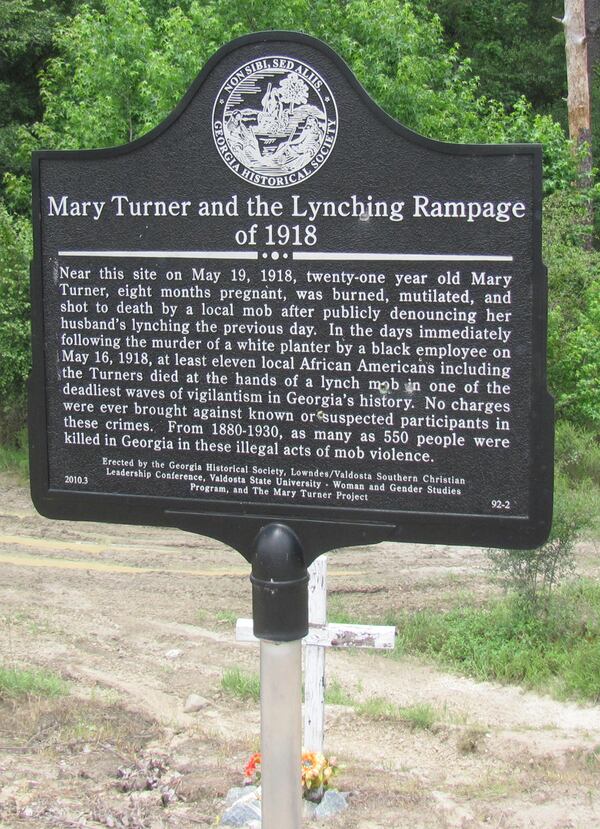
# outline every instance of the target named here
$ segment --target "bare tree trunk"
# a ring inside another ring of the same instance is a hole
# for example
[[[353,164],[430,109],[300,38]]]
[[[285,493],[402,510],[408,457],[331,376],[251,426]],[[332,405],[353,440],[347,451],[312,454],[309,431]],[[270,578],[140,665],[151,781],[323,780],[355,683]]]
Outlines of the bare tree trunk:
[[[598,130],[600,123],[600,94],[596,94],[600,88],[600,42],[600,0],[585,0],[586,4],[585,14],[586,18],[586,31],[588,51],[588,68],[590,89],[591,123],[592,134]],[[595,138],[595,145],[598,146],[598,134]]]
[[[570,136],[579,152],[579,186],[584,190],[592,185],[592,79],[589,46],[589,35],[587,14],[593,6],[596,13],[599,0],[564,0],[564,16],[562,22],[564,26],[568,91],[567,103]],[[593,248],[593,236],[594,214],[592,199],[587,198],[587,209],[589,230],[583,242],[585,248],[589,249]]]
[[[564,16],[562,22],[564,27],[568,86],[568,95],[567,99],[570,137],[578,148],[586,143],[588,149],[584,153],[580,163],[581,185],[591,184],[592,159],[591,154],[591,81],[588,57],[588,39],[586,29],[586,2],[591,0],[564,0]]]

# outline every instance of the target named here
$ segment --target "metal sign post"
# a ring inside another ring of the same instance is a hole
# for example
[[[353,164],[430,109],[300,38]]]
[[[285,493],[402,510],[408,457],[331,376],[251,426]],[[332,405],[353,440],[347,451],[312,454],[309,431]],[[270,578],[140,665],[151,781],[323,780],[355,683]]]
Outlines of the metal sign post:
[[[298,829],[302,824],[302,798],[300,769],[302,730],[301,725],[301,641],[279,642],[260,640],[261,717],[261,743],[262,829]]]
[[[283,524],[270,524],[261,530],[256,538],[252,566],[254,635],[261,640],[261,745],[262,829],[300,829],[302,821],[302,800],[300,766],[302,746],[301,659],[301,641],[308,631],[308,574],[300,541],[294,532]]]

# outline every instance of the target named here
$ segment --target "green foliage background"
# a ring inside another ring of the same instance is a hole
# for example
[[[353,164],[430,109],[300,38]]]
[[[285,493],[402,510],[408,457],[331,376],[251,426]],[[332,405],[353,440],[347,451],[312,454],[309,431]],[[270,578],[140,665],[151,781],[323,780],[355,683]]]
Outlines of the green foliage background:
[[[252,30],[283,29],[303,31],[321,38],[341,54],[376,101],[393,116],[415,131],[443,140],[462,142],[539,141],[544,147],[545,227],[545,260],[549,269],[550,293],[549,377],[559,416],[600,433],[600,349],[597,344],[600,323],[599,254],[587,248],[590,193],[576,188],[577,163],[563,129],[565,81],[562,29],[551,17],[561,12],[561,0],[489,0],[479,3],[437,0],[283,0],[276,4],[262,0],[180,0],[5,0],[0,8],[0,169],[4,169],[4,204],[0,204],[0,305],[2,364],[0,371],[1,415],[5,437],[16,430],[22,412],[28,363],[28,263],[31,242],[27,219],[30,209],[29,159],[32,149],[98,147],[124,143],[150,130],[170,112],[206,61],[224,42]]]
[[[479,77],[481,86],[489,96],[510,106],[521,95],[531,102],[536,111],[550,114],[561,123],[566,125],[566,109],[563,101],[567,93],[563,29],[556,19],[562,17],[564,0],[537,0],[531,3],[524,0],[485,0],[481,3],[462,0],[432,0],[431,7],[440,17],[443,23],[446,41],[450,44],[458,43],[460,55],[470,60],[474,74]]]
[[[42,107],[39,93],[38,76],[46,60],[54,53],[53,38],[55,29],[75,8],[75,0],[3,0],[0,4],[0,180],[7,171],[25,172],[29,165],[28,160],[24,168],[16,158],[23,158],[20,149],[20,125],[31,123],[42,116]]]
[[[0,352],[2,359],[0,374],[0,442],[14,442],[22,427],[24,418],[26,382],[30,367],[29,346],[30,331],[29,318],[30,314],[29,293],[29,264],[32,242],[29,222],[18,216],[12,217],[0,201]]]
[[[246,32],[267,29],[288,29],[302,31],[323,39],[341,54],[376,101],[395,118],[420,133],[445,141],[490,143],[518,141],[542,142],[545,152],[545,186],[548,193],[564,186],[575,177],[573,160],[561,126],[550,117],[535,111],[525,97],[516,98],[510,107],[481,93],[469,61],[460,58],[458,47],[448,45],[440,18],[433,14],[426,0],[285,0],[275,5],[265,0],[173,3],[150,0],[99,0],[93,5],[80,5],[78,14],[55,28],[55,54],[40,77],[40,92],[44,107],[43,118],[28,129],[21,129],[15,164],[6,181],[10,205],[20,211],[28,210],[29,196],[26,179],[17,173],[28,161],[31,150],[39,146],[68,149],[125,143],[154,127],[172,109],[207,60],[222,44]]]

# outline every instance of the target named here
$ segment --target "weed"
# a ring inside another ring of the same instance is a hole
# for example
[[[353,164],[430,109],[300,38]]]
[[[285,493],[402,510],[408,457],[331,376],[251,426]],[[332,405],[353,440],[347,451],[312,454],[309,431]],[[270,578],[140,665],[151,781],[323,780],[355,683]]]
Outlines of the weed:
[[[356,705],[356,712],[371,719],[380,720],[402,722],[415,729],[426,730],[432,730],[439,718],[434,708],[428,704],[417,704],[405,707],[399,706],[384,698],[378,697],[372,697],[367,700]]]
[[[67,685],[61,678],[47,671],[36,669],[29,669],[0,667],[0,700],[14,699],[25,696],[57,697],[67,693]]]
[[[421,730],[432,730],[438,718],[435,709],[430,705],[426,703],[422,703],[400,709],[400,718],[413,728]]]
[[[479,749],[481,742],[488,732],[484,729],[477,726],[471,726],[461,731],[461,732],[457,740],[457,748],[459,752],[463,754],[476,753]]]
[[[380,697],[371,697],[365,701],[360,703],[356,707],[357,713],[368,718],[376,720],[382,720],[395,721],[399,720],[399,707],[390,701]]]
[[[36,750],[74,750],[77,745],[86,744],[106,747],[111,746],[121,753],[136,753],[144,744],[158,736],[157,726],[138,714],[130,711],[117,704],[104,704],[96,700],[85,701],[71,696],[39,697],[31,696],[9,699],[0,709],[0,734],[14,744],[27,746]]]
[[[478,778],[475,782],[465,783],[456,787],[455,791],[458,796],[467,800],[473,801],[501,800],[511,796],[515,796],[519,793],[523,793],[523,785],[519,779],[513,775],[499,776],[488,771],[483,778]]]
[[[504,579],[507,586],[513,589],[529,607],[530,613],[536,615],[547,613],[553,591],[566,577],[574,572],[575,564],[574,552],[575,544],[582,533],[593,525],[598,506],[595,489],[591,483],[577,486],[558,468],[555,475],[554,512],[549,541],[534,550],[501,549],[487,551],[493,569]]]
[[[596,772],[600,767],[600,746],[596,746],[584,755],[584,761],[586,765]]]
[[[260,698],[260,681],[257,674],[249,674],[242,671],[238,668],[224,670],[221,682],[221,687],[224,692],[241,700],[258,702]]]
[[[152,726],[143,721],[144,728],[137,734],[134,725],[135,714],[130,716],[118,703],[99,704],[95,703],[83,704],[78,701],[71,710],[66,709],[58,719],[60,726],[59,733],[61,741],[69,744],[110,745],[118,745],[129,746],[145,739],[144,730],[152,731]]]
[[[395,620],[399,631],[394,657],[399,657],[407,653],[424,654],[443,664],[479,679],[519,683],[553,693],[557,697],[571,696],[600,701],[600,585],[588,580],[580,580],[557,590],[544,615],[532,615],[530,606],[517,595],[493,602],[484,607],[456,609],[446,613],[424,611]]]
[[[23,482],[27,482],[29,475],[29,462],[27,444],[27,433],[24,428],[11,443],[0,444],[0,472],[8,472],[17,476]]]
[[[348,694],[337,680],[332,681],[327,683],[325,695],[325,703],[331,705],[355,706],[355,700]]]
[[[237,621],[238,616],[232,611],[219,611],[216,615],[216,621],[219,623],[228,625],[235,626]]]
[[[566,421],[559,421],[556,426],[555,443],[555,455],[557,463],[572,483],[583,483],[591,481],[596,487],[600,487],[600,445],[593,432],[577,427]]]
[[[344,602],[340,597],[332,596],[328,601],[327,616],[329,623],[346,624],[351,624],[356,623],[357,620],[350,614],[345,606]]]

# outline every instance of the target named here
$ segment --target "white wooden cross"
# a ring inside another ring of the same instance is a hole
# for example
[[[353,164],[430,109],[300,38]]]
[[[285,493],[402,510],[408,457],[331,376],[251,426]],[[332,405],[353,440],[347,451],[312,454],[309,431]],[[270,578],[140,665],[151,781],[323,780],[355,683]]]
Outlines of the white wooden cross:
[[[325,648],[330,647],[339,648],[356,647],[393,650],[396,630],[393,626],[376,626],[334,623],[327,623],[326,615],[327,599],[327,555],[321,555],[309,568],[309,632],[304,641],[304,689],[305,693],[304,716],[304,735],[303,744],[306,751],[323,752],[325,713]],[[242,642],[259,642],[254,636],[252,619],[238,619],[236,626],[236,640]]]

